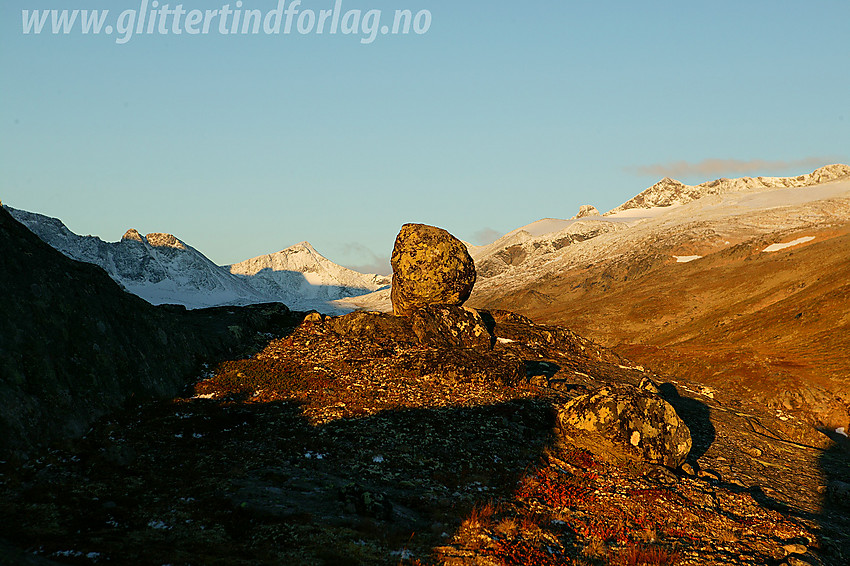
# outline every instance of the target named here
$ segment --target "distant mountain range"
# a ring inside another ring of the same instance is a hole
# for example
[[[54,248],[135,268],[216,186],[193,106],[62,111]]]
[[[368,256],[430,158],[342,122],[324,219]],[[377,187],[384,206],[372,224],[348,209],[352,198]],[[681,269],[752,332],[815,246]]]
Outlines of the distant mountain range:
[[[809,174],[792,177],[746,177],[734,179],[723,178],[693,186],[687,185],[673,179],[665,178],[615,209],[605,214],[609,215],[631,209],[640,208],[663,207],[687,203],[710,195],[727,194],[737,192],[782,188],[799,188],[817,185],[850,176],[850,167],[842,164],[834,164],[820,168]]]
[[[191,308],[225,305],[239,305],[277,301],[299,310],[314,309],[331,315],[356,309],[388,310],[390,277],[356,272],[329,261],[307,242],[228,266],[218,266],[199,251],[170,234],[152,233],[144,236],[132,228],[117,242],[106,242],[97,237],[75,235],[58,219],[6,206],[7,210],[41,239],[70,258],[99,265],[124,288],[154,304],[181,304]],[[683,210],[697,201],[715,206],[732,202],[717,200],[734,195],[762,195],[750,198],[750,207],[766,209],[782,205],[784,200],[818,200],[819,194],[813,187],[829,186],[832,181],[850,179],[850,167],[836,163],[797,177],[761,177],[717,180],[693,186],[666,178],[602,216],[592,206],[583,206],[573,219],[543,219],[512,231],[486,246],[469,246],[479,274],[476,296],[489,296],[533,284],[540,276],[617,256],[630,256],[654,225],[688,224],[697,213],[705,215],[706,206]],[[735,207],[719,207],[716,217],[731,217],[737,214]],[[676,257],[698,257],[695,249],[704,247],[688,245]],[[682,235],[669,229],[664,237],[668,244]],[[723,241],[741,241],[728,234]],[[789,192],[807,187],[813,188],[805,192]],[[769,222],[765,230],[778,227]]]
[[[100,266],[117,282],[127,290],[154,304],[179,304],[192,308],[226,305],[241,305],[268,302],[282,302],[294,309],[333,313],[345,310],[333,305],[331,301],[373,292],[389,284],[390,277],[371,274],[362,274],[335,264],[320,254],[306,241],[276,253],[258,257],[230,266],[218,266],[199,251],[170,234],[152,233],[144,236],[134,229],[128,230],[119,242],[106,242],[95,236],[79,236],[68,229],[59,219],[3,206],[11,215],[47,243],[70,258]]]

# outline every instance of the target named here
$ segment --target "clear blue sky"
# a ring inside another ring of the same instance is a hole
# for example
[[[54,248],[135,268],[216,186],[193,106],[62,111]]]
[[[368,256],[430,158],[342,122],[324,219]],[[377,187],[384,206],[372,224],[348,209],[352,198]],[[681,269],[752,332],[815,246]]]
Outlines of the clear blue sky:
[[[115,35],[23,35],[21,9],[137,9],[140,0],[4,0],[0,14],[0,199],[13,206],[59,217],[74,231],[116,241],[126,229],[171,232],[224,265],[306,240],[339,264],[360,266],[388,256],[400,224],[413,221],[438,225],[473,243],[485,233],[502,233],[543,217],[569,217],[585,202],[607,211],[671,172],[685,182],[696,183],[723,176],[800,174],[832,161],[850,162],[850,3],[846,1],[578,2],[467,2],[435,0],[344,0],[344,9],[384,9],[386,19],[397,9],[429,10],[433,18],[428,33],[378,37],[368,46],[352,35],[138,35],[118,46]],[[300,9],[332,9],[335,0],[303,0]],[[185,9],[219,7],[227,1],[184,0]],[[245,9],[271,10],[277,0],[243,0]]]

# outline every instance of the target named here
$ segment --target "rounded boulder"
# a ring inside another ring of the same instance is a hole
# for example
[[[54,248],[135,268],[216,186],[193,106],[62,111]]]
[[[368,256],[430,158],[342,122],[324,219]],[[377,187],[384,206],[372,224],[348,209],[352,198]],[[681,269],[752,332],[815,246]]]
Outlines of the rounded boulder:
[[[476,278],[474,263],[465,245],[445,230],[422,224],[405,224],[396,239],[391,260],[393,271],[391,297],[394,315],[409,316],[418,309],[434,304],[461,305],[467,300],[472,291]]]

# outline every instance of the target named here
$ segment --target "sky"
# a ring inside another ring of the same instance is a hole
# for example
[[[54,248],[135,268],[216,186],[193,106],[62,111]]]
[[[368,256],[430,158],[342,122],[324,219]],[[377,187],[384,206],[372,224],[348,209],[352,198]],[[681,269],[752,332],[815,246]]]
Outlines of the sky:
[[[72,231],[115,241],[128,229],[172,233],[220,264],[230,264],[306,241],[335,262],[362,270],[386,272],[394,239],[402,223],[419,222],[441,226],[463,240],[480,244],[543,217],[570,218],[583,203],[610,210],[667,175],[693,185],[719,177],[798,175],[829,163],[850,162],[850,36],[850,1],[637,2],[543,1],[341,0],[338,16],[360,9],[358,33],[324,31],[298,34],[298,19],[304,12],[336,9],[336,0],[304,0],[294,8],[290,33],[229,33],[234,20],[211,19],[208,33],[193,34],[170,18],[136,34],[142,0],[4,0],[0,6],[0,199],[4,204],[61,218]],[[23,10],[105,10],[114,33],[49,33],[50,20],[41,33],[24,33]],[[373,33],[369,10],[381,10],[380,23],[391,28],[395,10],[409,10],[419,23],[406,34]],[[182,0],[183,10],[235,9],[236,1]],[[278,0],[240,0],[243,10],[260,10],[262,16],[279,7]]]

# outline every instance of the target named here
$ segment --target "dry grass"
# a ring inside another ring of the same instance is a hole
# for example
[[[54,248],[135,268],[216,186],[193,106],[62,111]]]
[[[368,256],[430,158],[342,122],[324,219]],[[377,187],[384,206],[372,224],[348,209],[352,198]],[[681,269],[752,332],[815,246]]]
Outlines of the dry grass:
[[[669,551],[659,546],[652,545],[648,546],[637,544],[632,544],[619,554],[614,564],[618,566],[673,566],[681,561],[681,556],[679,552],[675,551]]]

